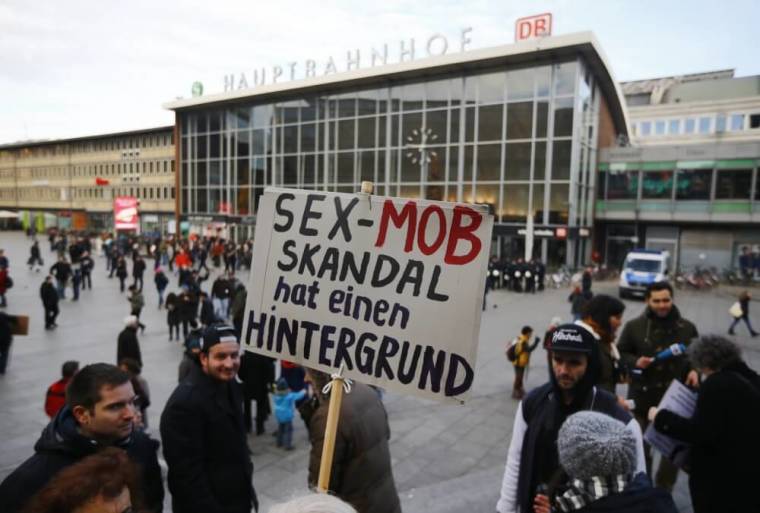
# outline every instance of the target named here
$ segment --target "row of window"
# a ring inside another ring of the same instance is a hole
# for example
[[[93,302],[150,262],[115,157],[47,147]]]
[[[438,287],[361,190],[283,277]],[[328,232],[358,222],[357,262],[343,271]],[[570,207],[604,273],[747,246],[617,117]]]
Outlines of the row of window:
[[[68,172],[69,167],[18,168],[15,172],[16,176],[20,178],[42,179],[95,176],[118,176],[128,173],[154,174],[159,173],[173,173],[175,169],[175,162],[172,158],[166,160],[131,162],[77,166],[71,166],[71,176]],[[15,171],[10,169],[0,173],[0,178],[7,179],[12,179]]]
[[[760,129],[760,113],[740,113],[694,116],[682,118],[671,118],[639,121],[632,124],[632,131],[633,135],[644,137],[691,134],[707,134]]]
[[[183,138],[183,160],[240,156],[262,155],[272,152],[290,154],[314,152],[320,150],[341,150],[358,148],[397,147],[465,142],[477,142],[573,136],[573,98],[554,99],[553,126],[549,127],[549,101],[523,102],[509,104],[429,111],[401,115],[383,116],[275,127],[271,129],[252,129],[219,134],[199,135],[193,138]],[[390,134],[387,126],[390,121]]]
[[[71,188],[71,195],[72,199],[99,199],[110,200],[117,196],[133,196],[145,200],[175,200],[175,188],[171,186],[147,186],[145,187],[121,187]],[[0,188],[0,199],[40,200],[69,201],[68,188],[42,187],[35,187],[29,188],[22,187],[18,188]]]
[[[457,188],[443,184],[418,184],[394,185],[387,188],[382,184],[375,189],[376,194],[394,196],[413,199],[422,198],[434,200],[460,201],[490,205],[496,216],[496,221],[504,223],[524,223],[529,212],[533,213],[535,223],[568,224],[568,207],[569,185],[565,183],[553,183],[548,186],[544,184],[481,184],[464,186],[461,199],[458,199]],[[260,187],[243,187],[230,191],[219,188],[193,188],[183,189],[183,205],[182,209],[184,213],[212,214],[221,213],[241,215],[249,215],[255,213],[264,189]],[[324,190],[353,193],[359,191],[360,184],[345,185],[331,184],[325,187],[308,186],[303,188],[310,190]],[[545,193],[547,186],[549,190],[549,199],[545,204]]]
[[[273,104],[239,108],[226,112],[217,111],[201,112],[185,116],[181,124],[183,134],[217,132],[227,130],[267,127],[272,125],[380,114],[391,112],[411,111],[469,104],[503,103],[549,97],[553,82],[555,96],[572,96],[575,92],[575,76],[577,63],[570,62],[557,65],[490,73],[359,91],[354,91],[327,97],[301,99]]]
[[[556,140],[550,145],[545,141],[410,148],[403,150],[371,150],[319,153],[294,156],[241,158],[229,160],[207,160],[191,162],[183,166],[182,184],[197,186],[224,186],[231,184],[241,186],[273,184],[289,186],[310,185],[316,183],[357,183],[363,180],[386,182],[386,158],[390,158],[389,182],[459,181],[460,156],[464,181],[525,181],[546,179],[547,157],[551,149],[551,158],[548,177],[552,180],[569,180],[572,140]]]
[[[627,199],[692,200],[752,200],[753,169],[714,170],[710,169],[679,169],[677,170],[647,171],[632,170],[600,172],[597,192],[600,199],[617,200]],[[756,184],[754,199],[760,199],[760,184]]]
[[[116,137],[69,143],[61,143],[9,150],[0,150],[0,159],[11,158],[15,157],[19,159],[87,153],[138,148],[165,147],[174,145],[173,131],[163,133]]]

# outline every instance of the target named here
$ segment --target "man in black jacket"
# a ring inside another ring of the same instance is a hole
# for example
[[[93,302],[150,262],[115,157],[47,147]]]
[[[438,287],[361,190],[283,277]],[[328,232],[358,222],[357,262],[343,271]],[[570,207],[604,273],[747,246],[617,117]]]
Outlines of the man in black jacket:
[[[677,355],[664,360],[656,360],[655,356],[672,345],[679,343],[686,346],[699,335],[694,324],[681,316],[679,311],[673,301],[673,288],[668,282],[657,282],[650,285],[645,296],[647,307],[640,316],[627,322],[624,327],[618,341],[618,348],[622,361],[631,372],[632,379],[628,391],[628,397],[635,402],[634,414],[644,432],[650,423],[647,418],[648,408],[658,405],[670,384],[675,378],[690,386],[696,386],[698,382],[698,374],[690,367],[686,355]],[[678,469],[667,458],[662,458],[654,475],[654,484],[671,492],[677,480]],[[648,473],[652,475],[651,449],[647,443],[645,449]]]
[[[530,392],[520,404],[515,417],[512,437],[502,483],[501,496],[496,506],[498,513],[532,512],[535,498],[563,480],[557,452],[557,442],[559,430],[566,418],[579,411],[592,410],[606,414],[622,422],[636,440],[636,473],[645,471],[642,436],[640,428],[634,417],[620,407],[615,396],[595,386],[599,371],[598,345],[592,333],[580,324],[565,324],[557,327],[552,336],[551,346],[552,362],[550,382]]]
[[[142,257],[138,254],[135,258],[133,264],[133,270],[132,272],[134,281],[133,286],[137,288],[141,293],[143,288],[143,277],[146,267],[146,265]],[[137,285],[139,281],[139,286]]]
[[[68,280],[72,274],[72,269],[70,264],[66,261],[64,257],[60,257],[58,262],[50,268],[50,274],[54,276],[56,280],[56,286],[58,293],[60,299],[65,299],[65,288]]]
[[[59,312],[58,304],[59,300],[59,295],[53,283],[53,276],[47,276],[40,289],[40,295],[43,305],[45,313],[45,329],[54,329],[57,325],[55,322]]]
[[[173,513],[249,513],[252,506],[258,509],[258,503],[252,483],[253,466],[249,456],[242,410],[242,394],[235,378],[240,365],[240,345],[232,327],[224,324],[215,324],[204,329],[199,357],[199,365],[192,366],[190,373],[176,388],[169,399],[162,414],[160,428],[168,470],[168,484],[172,497]]]
[[[140,345],[137,336],[137,329],[139,325],[139,319],[133,315],[129,315],[124,320],[125,327],[118,336],[117,345],[117,363],[121,362],[124,358],[130,358],[136,360],[142,367],[143,363],[141,357]]]
[[[139,465],[141,480],[141,492],[147,509],[154,513],[162,512],[164,494],[157,456],[158,442],[133,428],[136,412],[135,402],[136,397],[128,374],[109,364],[99,363],[86,366],[74,376],[67,389],[67,403],[45,428],[35,446],[35,454],[21,465],[0,484],[0,510],[4,513],[15,513],[21,511],[27,501],[61,470],[96,452],[101,448],[115,446],[125,450],[132,461]]]

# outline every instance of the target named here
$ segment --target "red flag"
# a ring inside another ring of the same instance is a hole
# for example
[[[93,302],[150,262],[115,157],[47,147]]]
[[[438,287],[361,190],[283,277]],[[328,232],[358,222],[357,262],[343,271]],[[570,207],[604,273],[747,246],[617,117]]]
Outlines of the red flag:
[[[95,184],[98,186],[102,186],[109,185],[109,180],[103,178],[97,177],[95,179]]]

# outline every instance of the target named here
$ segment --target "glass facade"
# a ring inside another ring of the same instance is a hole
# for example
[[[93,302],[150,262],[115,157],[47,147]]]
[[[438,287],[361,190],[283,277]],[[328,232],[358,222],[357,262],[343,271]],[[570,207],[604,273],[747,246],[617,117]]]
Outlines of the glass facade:
[[[528,215],[539,225],[590,226],[593,222],[591,205],[595,164],[599,101],[593,76],[580,60],[518,69],[503,69],[443,75],[416,82],[381,81],[383,86],[310,95],[294,92],[292,97],[266,104],[252,97],[250,104],[180,112],[181,142],[181,212],[187,216],[254,216],[265,185],[347,192],[359,191],[361,180],[374,181],[376,194],[403,197],[489,204],[499,224],[525,225]]]

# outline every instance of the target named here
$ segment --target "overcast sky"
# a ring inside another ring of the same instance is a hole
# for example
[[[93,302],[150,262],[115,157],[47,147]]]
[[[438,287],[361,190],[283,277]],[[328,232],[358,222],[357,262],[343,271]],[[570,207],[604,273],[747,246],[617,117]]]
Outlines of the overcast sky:
[[[596,34],[619,81],[735,67],[738,76],[760,74],[756,25],[760,15],[760,2],[751,0],[726,2],[698,0],[676,1],[569,0],[535,1],[438,0],[434,2],[397,0],[374,2],[329,0],[325,1],[195,0],[170,1],[0,0],[0,144],[19,140],[71,137],[173,124],[173,114],[160,106],[169,100],[190,96],[193,81],[203,82],[206,94],[224,91],[224,74],[246,72],[250,78],[251,70],[313,59],[322,67],[332,54],[340,67],[347,51],[359,48],[366,59],[370,49],[389,42],[391,61],[399,40],[414,37],[419,45],[436,32],[446,36],[453,51],[462,27],[472,27],[470,49],[512,43],[516,18],[549,11],[554,15],[554,35],[590,30]]]

